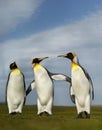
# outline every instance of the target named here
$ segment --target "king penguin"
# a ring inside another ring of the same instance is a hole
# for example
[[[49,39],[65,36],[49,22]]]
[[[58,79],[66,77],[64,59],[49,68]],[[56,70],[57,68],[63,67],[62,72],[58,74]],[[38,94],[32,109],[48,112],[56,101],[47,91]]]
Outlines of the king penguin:
[[[92,89],[92,99],[94,99],[94,91],[93,84],[91,78],[86,70],[80,65],[77,55],[73,52],[69,52],[69,53],[63,55],[57,56],[59,57],[63,57],[67,58],[71,60],[71,67],[72,65],[71,74],[71,80],[70,93],[72,101],[76,104],[77,114],[78,112],[78,118],[83,118],[83,112],[85,113],[86,117],[86,118],[90,118],[90,111],[91,99],[89,98],[91,98],[90,94],[91,96],[90,92]]]
[[[40,116],[44,113],[46,113],[48,115],[52,115],[52,108],[54,95],[53,80],[53,79],[56,80],[64,80],[68,82],[71,82],[71,79],[68,77],[62,74],[55,74],[51,73],[44,67],[40,64],[40,62],[49,57],[45,57],[43,58],[35,58],[32,60],[34,75],[35,80],[32,82],[31,83],[28,88],[26,92],[26,95],[28,95],[32,89],[36,88],[37,96],[37,106],[38,110],[37,115],[41,115]]]
[[[19,113],[20,114],[22,113],[22,109],[25,102],[26,96],[25,81],[24,75],[23,74],[17,66],[15,62],[10,64],[10,68],[11,72],[9,74],[6,86],[6,99],[9,112],[9,114],[15,114]]]

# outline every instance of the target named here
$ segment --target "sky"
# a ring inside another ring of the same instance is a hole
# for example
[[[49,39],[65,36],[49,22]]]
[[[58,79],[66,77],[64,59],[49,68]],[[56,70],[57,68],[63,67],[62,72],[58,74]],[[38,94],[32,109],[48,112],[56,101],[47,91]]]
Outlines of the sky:
[[[9,65],[15,61],[18,66],[21,70],[25,76],[26,86],[27,89],[29,85],[34,78],[32,67],[30,63],[33,58],[38,57],[44,57],[49,56],[49,58],[41,62],[42,65],[47,68],[50,72],[55,73],[61,73],[71,77],[71,64],[69,60],[62,58],[57,58],[57,56],[61,54],[65,54],[69,52],[75,52],[79,59],[81,65],[87,70],[91,77],[93,82],[95,94],[95,98],[91,105],[102,105],[102,86],[101,88],[102,81],[101,77],[102,55],[102,0],[76,0],[78,1],[72,0],[14,0],[16,1],[8,0],[0,0],[0,60],[0,102],[5,102],[5,92],[7,79],[10,72]],[[69,106],[73,105],[70,99],[69,92],[69,88],[70,84],[64,81],[54,81],[54,105]],[[26,104],[36,104],[37,95],[34,89],[27,97]]]

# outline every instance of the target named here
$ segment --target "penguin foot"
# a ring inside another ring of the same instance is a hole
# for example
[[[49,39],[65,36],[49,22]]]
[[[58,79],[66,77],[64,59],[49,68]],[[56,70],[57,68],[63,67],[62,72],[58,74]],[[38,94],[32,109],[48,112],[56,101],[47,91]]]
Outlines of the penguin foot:
[[[45,110],[44,112],[42,112],[39,114],[37,115],[39,116],[45,115],[48,116],[52,115],[47,112]]]
[[[90,119],[90,114],[88,114],[85,110],[84,114],[85,113],[87,119]]]
[[[46,116],[50,116],[52,114],[49,114],[49,113],[45,111],[46,112],[44,112]]]
[[[17,114],[21,115],[22,113],[21,112],[17,112]]]
[[[78,115],[78,119],[82,119],[83,117],[82,118],[82,113],[81,111]]]
[[[18,113],[15,112],[11,112],[10,115],[16,115]]]
[[[39,115],[38,113],[38,116],[42,116],[43,114],[43,113],[42,111]]]

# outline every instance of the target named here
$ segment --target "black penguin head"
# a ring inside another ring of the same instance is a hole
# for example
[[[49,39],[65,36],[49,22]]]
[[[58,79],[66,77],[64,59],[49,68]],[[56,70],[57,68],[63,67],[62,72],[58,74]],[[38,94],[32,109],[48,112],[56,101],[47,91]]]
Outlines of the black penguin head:
[[[74,56],[72,52],[70,52],[68,53],[63,55],[59,55],[58,57],[62,57],[67,58],[71,60],[73,60]]]
[[[14,62],[10,64],[10,69],[12,70],[17,68],[17,66],[15,62]]]
[[[32,64],[37,63],[39,63],[45,59],[49,57],[45,57],[43,58],[35,58],[32,60]]]
[[[59,55],[58,57],[62,57],[70,59],[72,61],[77,62],[78,60],[77,56],[74,52],[70,52],[68,53],[63,55]]]

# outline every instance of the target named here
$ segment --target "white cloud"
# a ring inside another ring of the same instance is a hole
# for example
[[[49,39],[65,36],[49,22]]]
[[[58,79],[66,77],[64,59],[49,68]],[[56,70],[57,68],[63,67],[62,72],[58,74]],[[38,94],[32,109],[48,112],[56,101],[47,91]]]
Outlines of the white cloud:
[[[69,51],[74,51],[78,54],[79,58],[80,61],[82,65],[87,68],[88,71],[92,76],[93,81],[95,85],[96,95],[100,94],[100,90],[98,89],[101,89],[99,85],[96,85],[96,83],[101,84],[101,80],[99,75],[101,75],[99,65],[102,66],[102,62],[101,58],[102,52],[102,37],[101,39],[102,33],[102,11],[98,11],[98,12],[91,14],[76,22],[65,26],[63,26],[37,34],[32,34],[32,35],[25,38],[19,39],[15,39],[7,41],[6,41],[2,44],[3,52],[3,63],[1,62],[2,69],[0,70],[3,70],[7,72],[8,68],[8,64],[9,65],[11,61],[16,60],[17,62],[18,63],[23,65],[19,67],[21,67],[25,66],[24,71],[26,66],[26,68],[27,74],[31,72],[30,67],[31,67],[28,62],[29,61],[34,57],[51,56],[56,56],[60,54],[66,53]],[[62,72],[70,75],[70,70],[66,67],[68,67],[68,60],[66,63],[65,59],[57,59],[54,61],[53,57],[52,59],[44,61],[42,64],[53,71],[54,70],[56,70],[56,72]],[[97,103],[98,99],[97,97],[94,102]],[[50,67],[54,68],[55,69],[51,69]],[[59,60],[61,61],[59,64]]]
[[[11,32],[13,28],[14,29],[19,24],[30,18],[32,15],[41,4],[44,1],[42,0],[3,0],[5,1],[1,0],[0,1],[0,34],[1,36],[5,34],[6,33]]]
[[[102,38],[101,40],[102,30],[102,12],[100,11],[93,14],[91,14],[85,17],[81,20],[69,25],[63,26],[50,30],[40,33],[29,36],[25,38],[19,39],[15,39],[3,42],[3,51],[4,57],[2,58],[6,61],[5,62],[9,64],[13,59],[19,61],[23,59],[32,59],[33,57],[48,56],[55,56],[61,53],[66,53],[69,51],[76,51],[82,60],[86,62],[85,60],[89,61],[89,63],[91,62],[90,59],[85,59],[81,58],[85,55],[89,58],[93,58],[99,54],[99,52],[101,56],[101,49],[100,51],[102,44],[101,45]],[[98,49],[98,53],[96,53],[97,51]]]

